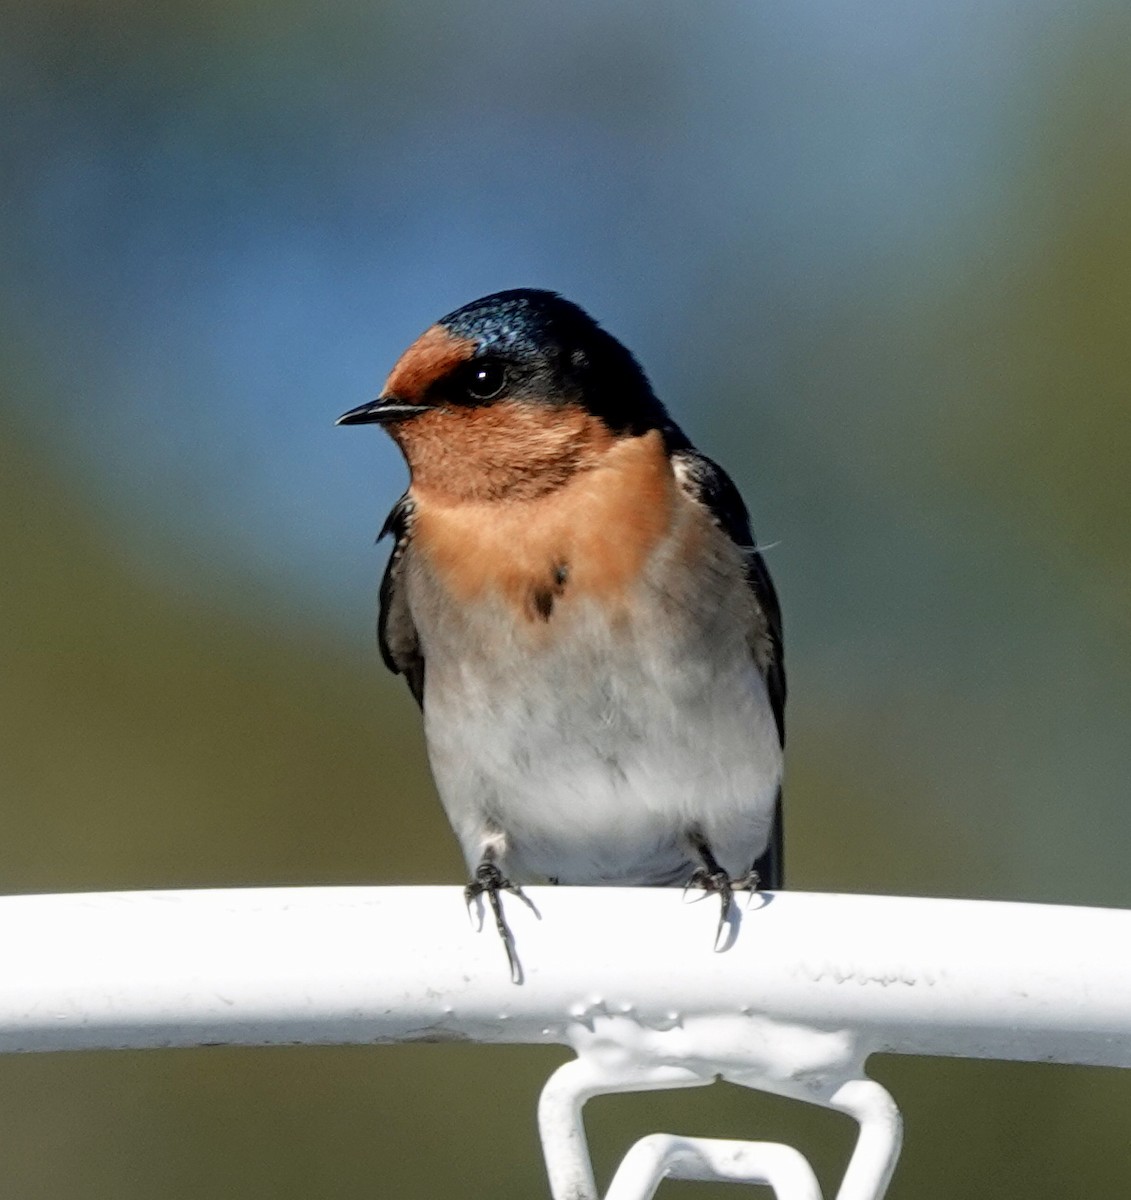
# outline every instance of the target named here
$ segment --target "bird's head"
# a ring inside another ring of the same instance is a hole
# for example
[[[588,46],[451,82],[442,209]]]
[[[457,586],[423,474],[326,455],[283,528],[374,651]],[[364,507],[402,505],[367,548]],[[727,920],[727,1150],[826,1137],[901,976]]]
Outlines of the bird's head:
[[[631,353],[576,305],[549,291],[523,289],[492,294],[458,309],[425,331],[398,359],[378,399],[343,414],[338,424],[378,423],[385,426],[405,454],[415,485],[459,499],[484,500],[527,497],[549,491],[592,462],[614,441],[659,429],[671,443],[682,439]]]

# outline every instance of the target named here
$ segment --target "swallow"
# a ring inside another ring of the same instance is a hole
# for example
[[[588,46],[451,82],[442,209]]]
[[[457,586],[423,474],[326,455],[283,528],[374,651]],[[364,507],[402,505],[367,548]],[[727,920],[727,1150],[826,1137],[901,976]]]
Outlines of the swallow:
[[[521,974],[499,897],[533,880],[568,885],[699,886],[722,897],[717,946],[736,889],[783,886],[782,782],[786,688],[779,603],[737,488],[723,470],[694,447],[663,406],[633,355],[579,307],[551,291],[521,289],[489,295],[458,309],[427,329],[398,359],[379,398],[341,415],[339,425],[378,424],[389,432],[407,460],[411,482],[383,525],[394,544],[380,589],[379,645],[388,669],[403,676],[421,711],[433,780],[468,865],[467,901],[486,895],[517,983]]]

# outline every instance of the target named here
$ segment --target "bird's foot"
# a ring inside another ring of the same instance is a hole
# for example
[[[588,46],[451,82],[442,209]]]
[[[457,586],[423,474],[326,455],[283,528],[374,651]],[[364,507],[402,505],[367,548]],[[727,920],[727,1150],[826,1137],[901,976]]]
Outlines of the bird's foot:
[[[496,928],[504,946],[507,957],[512,983],[518,984],[522,982],[522,970],[515,951],[513,936],[504,918],[500,893],[504,891],[512,893],[529,906],[533,906],[520,887],[507,879],[493,862],[483,861],[476,869],[474,878],[464,889],[465,900],[469,908],[474,900],[485,894],[494,916]]]
[[[720,948],[735,892],[745,891],[753,893],[759,890],[760,878],[757,872],[752,870],[737,878],[733,879],[715,863],[713,868],[702,866],[696,868],[685,885],[684,895],[693,888],[700,888],[705,893],[716,893],[720,896],[721,908],[714,943],[716,951]]]
[[[760,891],[762,882],[759,873],[755,870],[751,869],[741,877],[730,881],[733,891],[743,891],[752,894],[756,893]]]

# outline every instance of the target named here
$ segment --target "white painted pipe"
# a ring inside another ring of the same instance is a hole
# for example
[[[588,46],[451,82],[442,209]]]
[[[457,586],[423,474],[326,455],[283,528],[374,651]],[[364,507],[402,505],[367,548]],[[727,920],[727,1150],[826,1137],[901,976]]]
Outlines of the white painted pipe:
[[[804,1029],[808,1038],[852,1035],[856,1049],[1131,1066],[1131,911],[1031,905],[787,892],[756,897],[739,914],[728,949],[713,950],[718,898],[682,896],[679,890],[530,888],[537,915],[509,894],[504,903],[526,979],[511,984],[502,947],[490,919],[480,931],[470,924],[460,888],[400,887],[105,893],[0,898],[0,1051],[237,1044],[384,1042],[448,1040],[577,1044],[611,1021],[682,1036],[704,1017],[729,1019],[722,1041],[768,1020],[776,1030]]]
[[[623,1158],[603,1200],[640,1200],[640,1196],[651,1198],[664,1179],[745,1183],[771,1187],[779,1200],[823,1200],[819,1184],[808,1161],[795,1149],[783,1144],[686,1137],[668,1134],[651,1134],[637,1141]]]

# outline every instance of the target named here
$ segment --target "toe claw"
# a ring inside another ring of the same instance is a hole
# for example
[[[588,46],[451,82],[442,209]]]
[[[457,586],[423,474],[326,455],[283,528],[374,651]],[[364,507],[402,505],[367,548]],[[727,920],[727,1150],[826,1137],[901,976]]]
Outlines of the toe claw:
[[[714,949],[718,951],[723,940],[733,896],[730,880],[724,878],[718,887],[721,905],[718,924],[714,941]]]
[[[519,887],[504,877],[496,865],[490,862],[483,862],[477,867],[474,878],[464,889],[465,900],[469,908],[473,900],[485,894],[490,906],[498,934],[502,940],[508,963],[512,983],[521,984],[523,977],[522,970],[515,951],[513,937],[504,917],[500,895],[501,891],[511,892],[533,909],[533,905]]]
[[[727,925],[735,890],[748,890],[757,886],[757,876],[753,871],[739,879],[731,880],[725,871],[718,869],[711,870],[705,867],[697,867],[692,873],[684,887],[684,897],[694,887],[702,888],[704,894],[713,892],[719,895],[721,908],[713,946],[717,952],[724,945]]]

